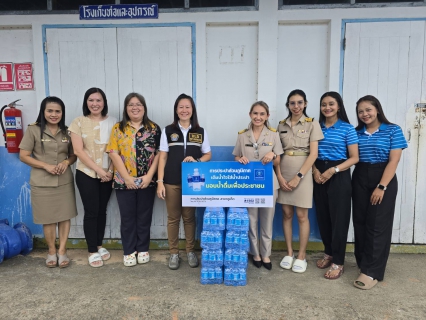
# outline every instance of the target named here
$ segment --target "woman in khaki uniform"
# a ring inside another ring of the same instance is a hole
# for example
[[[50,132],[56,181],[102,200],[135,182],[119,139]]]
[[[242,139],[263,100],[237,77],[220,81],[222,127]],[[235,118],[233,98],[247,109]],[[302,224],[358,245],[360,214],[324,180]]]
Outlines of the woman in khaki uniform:
[[[308,209],[312,207],[313,190],[312,167],[318,155],[318,140],[324,139],[319,123],[312,118],[308,118],[306,112],[307,103],[305,93],[301,90],[292,90],[288,96],[286,106],[289,111],[288,117],[280,122],[277,129],[279,134],[284,152],[277,173],[280,188],[277,202],[282,204],[283,216],[283,226],[285,238],[287,246],[287,254],[281,261],[280,266],[285,269],[292,269],[293,272],[302,273],[306,271],[307,264],[306,259],[306,249],[309,237],[310,228],[308,216]],[[294,213],[295,206],[299,225],[299,237],[300,247],[297,259],[295,259],[292,244],[292,221]]]
[[[235,160],[243,164],[247,164],[251,161],[260,161],[264,164],[273,161],[275,170],[279,167],[280,156],[283,152],[278,134],[275,129],[269,127],[268,119],[270,114],[268,105],[264,101],[259,101],[252,104],[249,114],[251,118],[251,122],[248,129],[240,131],[238,137],[233,153]],[[275,210],[275,203],[279,186],[275,171],[273,177],[274,181],[274,204],[272,208],[248,208],[250,223],[249,233],[250,245],[250,254],[252,254],[253,264],[259,268],[263,265],[266,269],[271,270],[272,266],[270,258],[272,242],[273,221]],[[260,240],[258,236],[258,220],[260,223]]]
[[[20,160],[32,167],[30,179],[32,208],[34,224],[43,224],[44,234],[49,249],[45,266],[50,268],[59,265],[61,269],[68,266],[70,261],[66,253],[66,244],[70,229],[70,219],[77,215],[73,175],[70,167],[76,160],[65,123],[65,106],[61,99],[54,97],[47,97],[42,101],[38,117],[35,123],[28,126],[20,145]],[[59,249],[56,253],[56,227],[58,227],[59,239]]]

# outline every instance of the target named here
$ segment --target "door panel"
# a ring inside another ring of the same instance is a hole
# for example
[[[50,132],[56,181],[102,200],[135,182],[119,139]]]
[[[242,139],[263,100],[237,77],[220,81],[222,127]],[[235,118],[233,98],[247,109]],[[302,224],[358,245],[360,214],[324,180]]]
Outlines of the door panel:
[[[142,94],[146,99],[149,117],[163,128],[173,121],[173,106],[176,98],[182,91],[192,96],[192,74],[191,27],[126,28],[83,28],[47,29],[46,35],[48,50],[47,57],[49,94],[61,97],[66,104],[67,124],[82,113],[82,105],[84,93],[89,87],[101,87],[108,97],[109,114],[120,120],[124,98],[127,94],[134,91]],[[164,201],[156,199],[154,209],[151,235],[151,239],[167,239],[167,214]],[[108,206],[105,238],[120,238],[120,217],[114,191]],[[70,238],[84,238],[82,225],[84,211],[78,191],[76,190],[77,207],[79,214],[72,222]],[[185,235],[181,227],[181,238]]]
[[[408,116],[414,114],[414,105],[420,101],[422,90],[421,86],[425,29],[425,21],[403,21],[401,22],[387,22],[347,23],[345,32],[346,44],[344,66],[343,96],[351,123],[356,124],[355,104],[358,98],[368,94],[374,95],[380,100],[389,120],[401,126],[407,138],[413,119]],[[397,170],[399,185],[393,228],[392,243],[414,243],[414,226],[415,209],[416,193],[417,173],[417,161],[418,145],[413,142],[417,139],[412,139],[408,147],[404,152]],[[353,230],[351,230],[347,240],[353,241]]]

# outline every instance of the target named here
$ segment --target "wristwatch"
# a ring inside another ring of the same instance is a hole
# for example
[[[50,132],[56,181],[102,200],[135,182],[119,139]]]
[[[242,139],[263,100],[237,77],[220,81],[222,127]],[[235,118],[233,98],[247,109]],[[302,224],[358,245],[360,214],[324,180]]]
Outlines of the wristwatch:
[[[297,176],[302,179],[303,177],[304,179],[304,175],[300,172],[299,173],[298,171]]]
[[[336,166],[334,167],[335,173],[337,173],[341,170]]]
[[[275,160],[277,156],[278,155],[274,153],[273,160]]]
[[[380,184],[379,185],[378,183],[377,188],[381,190],[386,191],[387,187]]]

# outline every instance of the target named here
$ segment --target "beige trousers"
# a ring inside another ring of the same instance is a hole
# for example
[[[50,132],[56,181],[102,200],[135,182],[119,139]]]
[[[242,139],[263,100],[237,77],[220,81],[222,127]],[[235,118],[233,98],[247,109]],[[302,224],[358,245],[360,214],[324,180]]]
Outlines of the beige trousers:
[[[169,249],[171,254],[175,254],[179,253],[179,228],[180,220],[182,217],[184,227],[186,242],[186,252],[194,252],[196,223],[195,220],[195,207],[182,207],[182,190],[181,185],[176,185],[164,184],[166,193],[166,198],[165,198],[168,215],[168,220],[167,225]]]
[[[269,257],[271,254],[272,242],[273,222],[275,211],[275,205],[278,194],[278,189],[275,189],[273,196],[273,208],[248,208],[248,211],[250,223],[249,232],[250,250],[250,254],[256,256]],[[260,224],[260,239],[258,233],[258,221]]]

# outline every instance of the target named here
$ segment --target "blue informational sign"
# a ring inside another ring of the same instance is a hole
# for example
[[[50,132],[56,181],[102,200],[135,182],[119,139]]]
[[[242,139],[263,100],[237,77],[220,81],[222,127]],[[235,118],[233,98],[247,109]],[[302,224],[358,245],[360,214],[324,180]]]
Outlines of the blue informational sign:
[[[79,7],[80,20],[96,20],[119,19],[158,19],[158,4],[134,4],[132,5],[83,5]]]
[[[182,163],[182,205],[192,207],[273,207],[273,169],[272,162],[264,165],[260,162],[250,162],[247,166],[235,161],[219,161],[217,162],[186,162]]]

